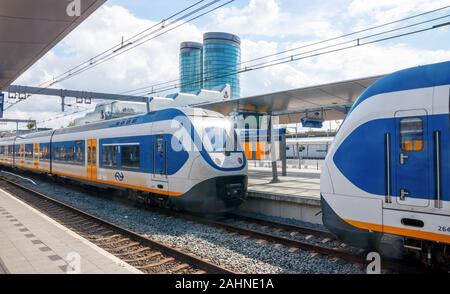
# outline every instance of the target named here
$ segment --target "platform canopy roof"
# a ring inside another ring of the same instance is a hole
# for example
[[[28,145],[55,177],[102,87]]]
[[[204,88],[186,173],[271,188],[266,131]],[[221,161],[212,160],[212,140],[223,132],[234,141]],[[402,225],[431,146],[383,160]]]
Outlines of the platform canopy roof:
[[[107,0],[80,0],[81,16],[69,16],[67,13],[67,6],[73,1],[61,0],[2,0],[0,3],[0,89],[7,87],[24,72],[73,30]]]
[[[270,114],[275,116],[279,116],[279,123],[283,124],[292,123],[298,123],[303,116],[314,117],[317,115],[325,120],[336,120],[344,118],[347,111],[361,94],[365,90],[372,84],[383,76],[375,76],[319,85],[248,97],[198,105],[195,106],[208,109],[227,115],[235,113]]]

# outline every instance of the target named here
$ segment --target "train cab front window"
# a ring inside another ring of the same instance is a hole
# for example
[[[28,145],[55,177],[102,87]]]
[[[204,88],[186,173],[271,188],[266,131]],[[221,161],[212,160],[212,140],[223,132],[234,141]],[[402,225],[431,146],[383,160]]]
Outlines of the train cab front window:
[[[423,120],[420,118],[405,118],[400,120],[400,139],[401,149],[406,152],[419,152],[423,150],[424,146]]]
[[[206,151],[211,153],[228,152],[232,152],[242,150],[239,146],[240,142],[234,129],[232,124],[229,120],[221,118],[203,118],[200,120],[196,120],[195,124],[197,128],[197,130],[201,136],[203,145]]]

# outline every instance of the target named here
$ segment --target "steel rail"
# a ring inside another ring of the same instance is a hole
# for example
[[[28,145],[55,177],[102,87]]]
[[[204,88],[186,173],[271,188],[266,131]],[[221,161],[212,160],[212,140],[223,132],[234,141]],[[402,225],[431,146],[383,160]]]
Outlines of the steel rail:
[[[144,246],[146,246],[161,252],[178,260],[205,271],[210,274],[236,274],[235,272],[207,261],[170,247],[139,234],[121,226],[117,225],[86,212],[67,204],[52,198],[41,193],[21,185],[4,177],[0,177],[1,179],[9,184],[26,192],[65,209],[75,213],[104,226],[127,237],[131,240],[138,242]],[[12,196],[20,198],[17,194]]]
[[[305,234],[307,234],[319,237],[328,238],[333,240],[337,238],[331,233],[323,230],[310,228],[302,226],[293,225],[280,222],[272,221],[241,215],[239,214],[230,213],[225,216],[235,219],[239,219],[250,222],[258,224],[275,228],[278,228],[289,231],[296,231]]]

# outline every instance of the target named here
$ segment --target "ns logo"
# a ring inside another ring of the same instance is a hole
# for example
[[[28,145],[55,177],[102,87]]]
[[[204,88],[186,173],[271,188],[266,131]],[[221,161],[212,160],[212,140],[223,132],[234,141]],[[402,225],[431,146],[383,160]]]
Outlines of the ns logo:
[[[122,172],[116,172],[115,175],[115,179],[118,181],[122,182],[124,180],[124,176]]]

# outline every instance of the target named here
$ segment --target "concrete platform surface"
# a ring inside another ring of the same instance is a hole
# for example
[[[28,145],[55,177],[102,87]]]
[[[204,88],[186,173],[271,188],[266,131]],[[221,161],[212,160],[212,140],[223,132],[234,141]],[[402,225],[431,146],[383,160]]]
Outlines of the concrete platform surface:
[[[0,189],[0,273],[25,274],[59,274],[70,273],[93,274],[122,274],[141,273],[138,270],[123,262],[111,254],[91,243],[77,234],[4,191]]]
[[[251,212],[271,216],[304,221],[320,224],[322,224],[320,202],[320,171],[316,170],[295,169],[289,168],[286,177],[281,177],[281,170],[279,170],[279,183],[271,183],[272,177],[272,173],[271,168],[249,166],[248,175],[249,175],[248,194],[248,198],[239,209],[244,212]]]
[[[282,177],[279,173],[279,183],[269,183],[272,179],[272,174],[271,169],[265,168],[258,168],[250,167],[248,171],[249,179],[248,189],[250,193],[268,194],[278,196],[285,196],[318,199],[320,198],[320,171],[302,170],[298,170],[288,169],[286,177]]]

